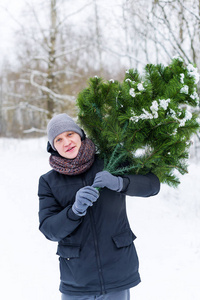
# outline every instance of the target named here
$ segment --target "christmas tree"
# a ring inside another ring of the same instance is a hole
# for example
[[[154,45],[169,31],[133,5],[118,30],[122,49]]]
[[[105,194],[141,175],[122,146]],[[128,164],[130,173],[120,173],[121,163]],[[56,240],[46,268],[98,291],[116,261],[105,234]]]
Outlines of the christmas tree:
[[[181,57],[173,59],[169,66],[147,64],[142,77],[137,70],[133,69],[126,71],[124,81],[121,83],[115,80],[106,81],[99,77],[90,78],[88,87],[80,92],[77,99],[78,115],[79,121],[88,135],[96,145],[98,153],[105,160],[105,169],[115,175],[121,175],[125,173],[140,174],[144,174],[151,172],[157,175],[161,182],[176,187],[179,183],[179,179],[177,175],[177,171],[182,174],[187,173],[187,161],[189,154],[190,140],[192,135],[198,131],[200,127],[198,115],[199,98],[197,92],[197,84],[199,77],[197,70],[192,64],[186,65]]]

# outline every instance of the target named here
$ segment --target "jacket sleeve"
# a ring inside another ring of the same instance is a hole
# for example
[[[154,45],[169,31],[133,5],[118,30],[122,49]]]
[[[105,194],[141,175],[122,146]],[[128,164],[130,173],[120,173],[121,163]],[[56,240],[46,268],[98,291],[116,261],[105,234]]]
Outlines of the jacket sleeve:
[[[130,196],[147,197],[157,195],[160,190],[160,182],[157,176],[151,173],[149,173],[145,175],[129,175],[123,176],[123,188],[122,193],[123,193]]]
[[[82,217],[75,215],[72,210],[70,205],[69,205],[63,209],[53,195],[49,186],[45,179],[41,176],[39,180],[38,197],[39,195],[39,224],[40,222],[39,228],[41,232],[45,235],[47,239],[54,241],[59,241],[67,236],[73,232],[79,225],[82,221]]]

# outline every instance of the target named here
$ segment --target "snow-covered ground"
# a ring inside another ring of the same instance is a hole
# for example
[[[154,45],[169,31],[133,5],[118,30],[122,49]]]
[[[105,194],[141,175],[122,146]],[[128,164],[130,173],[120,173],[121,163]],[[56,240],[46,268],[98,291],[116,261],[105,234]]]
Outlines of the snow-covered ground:
[[[46,139],[41,139],[20,140],[10,139],[0,139],[0,160],[1,174],[0,193],[1,197],[0,214],[0,235],[1,239],[0,256],[0,270],[1,278],[0,299],[7,300],[15,299],[26,300],[56,300],[61,298],[58,290],[59,284],[58,258],[56,254],[56,243],[48,241],[38,230],[38,207],[37,188],[39,176],[49,170],[48,157],[46,150]],[[127,209],[132,229],[138,238],[135,242],[140,260],[140,272],[142,281],[138,286],[131,290],[131,299],[136,300],[200,300],[200,188],[200,165],[191,161],[188,175],[184,175],[181,179],[181,184],[176,190],[165,185],[162,185],[160,194],[151,198],[127,198]]]

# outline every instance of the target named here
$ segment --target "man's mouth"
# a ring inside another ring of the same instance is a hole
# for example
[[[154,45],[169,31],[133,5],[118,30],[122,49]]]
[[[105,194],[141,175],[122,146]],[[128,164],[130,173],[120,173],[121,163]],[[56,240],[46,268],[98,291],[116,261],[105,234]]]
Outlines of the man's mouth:
[[[74,146],[69,148],[65,151],[68,152],[74,151],[72,150],[76,147]]]

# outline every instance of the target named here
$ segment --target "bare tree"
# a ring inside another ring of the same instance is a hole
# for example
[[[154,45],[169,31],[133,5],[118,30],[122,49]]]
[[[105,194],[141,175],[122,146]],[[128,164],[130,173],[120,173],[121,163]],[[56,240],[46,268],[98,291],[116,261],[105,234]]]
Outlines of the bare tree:
[[[61,7],[62,1],[54,0],[41,2],[42,13],[36,8],[27,2],[28,20],[27,24],[34,24],[27,27],[20,23],[18,34],[19,46],[17,49],[18,71],[16,67],[15,72],[9,71],[7,75],[9,82],[9,88],[4,91],[4,98],[8,100],[4,102],[4,112],[7,123],[11,123],[10,120],[16,120],[14,128],[28,133],[33,132],[45,132],[42,128],[46,128],[46,121],[56,112],[68,109],[69,111],[73,112],[74,108],[76,88],[74,93],[74,85],[81,76],[81,67],[78,67],[75,52],[86,51],[86,49],[91,42],[85,39],[83,44],[82,39],[73,31],[69,21],[70,17],[83,11],[89,4],[83,5],[67,15],[61,13],[64,9]]]
[[[36,4],[28,0],[22,20],[17,20],[18,30],[16,34],[18,41],[16,49],[18,65],[7,73],[6,80],[9,86],[3,88],[2,118],[12,120],[16,120],[13,126],[17,124],[21,131],[30,132],[41,132],[46,126],[46,122],[54,113],[67,111],[72,115],[75,111],[75,99],[77,94],[86,84],[87,78],[96,75],[106,78],[122,79],[126,68],[136,68],[142,70],[146,63],[168,63],[174,55],[178,54],[189,62],[195,62],[198,68],[200,64],[199,44],[200,40],[199,30],[200,26],[200,1],[190,0],[144,0],[140,1],[132,0],[112,0],[108,2],[99,0],[83,1],[78,1],[78,6],[69,1],[55,0],[44,0]]]

